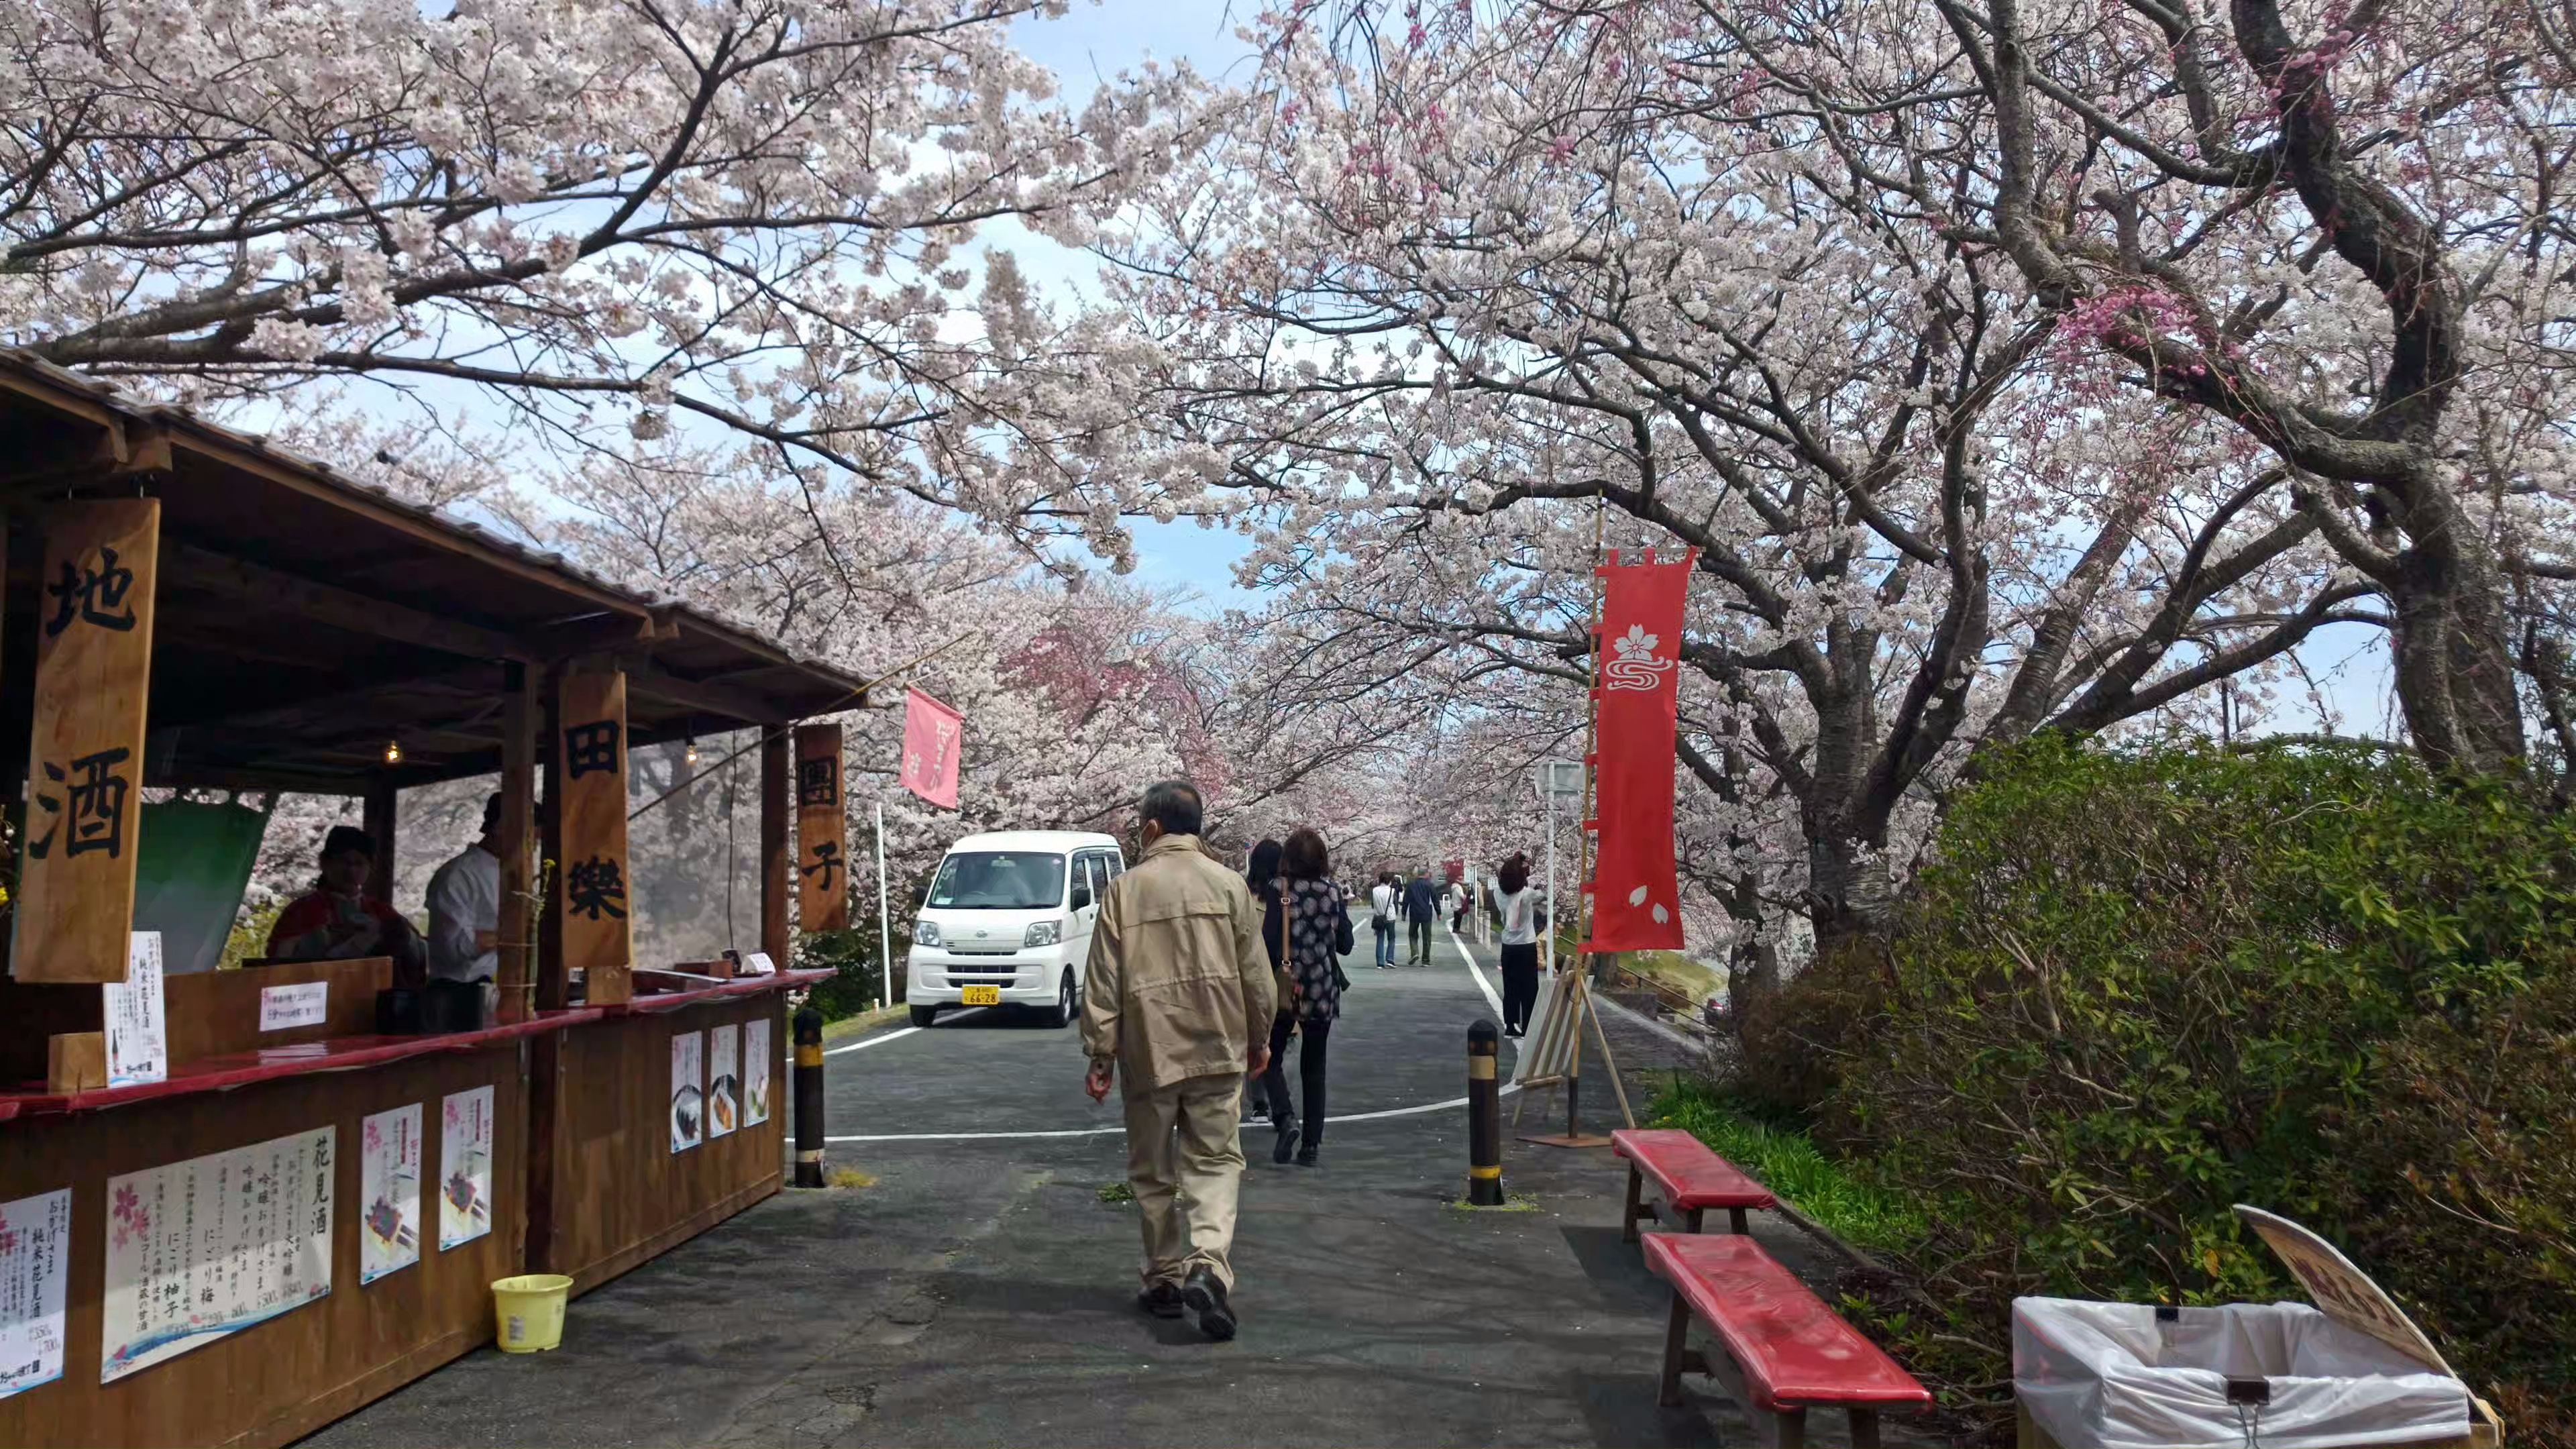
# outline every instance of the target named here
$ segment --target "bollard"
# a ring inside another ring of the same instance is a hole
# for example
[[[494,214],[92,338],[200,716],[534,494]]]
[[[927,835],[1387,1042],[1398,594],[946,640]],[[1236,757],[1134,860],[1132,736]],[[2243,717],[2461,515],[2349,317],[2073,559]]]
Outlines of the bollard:
[[[1468,1029],[1468,1094],[1470,1158],[1468,1201],[1471,1206],[1500,1206],[1506,1200],[1501,1178],[1501,1122],[1499,1110],[1498,1055],[1498,1030],[1491,1021],[1479,1018]]]
[[[823,1018],[819,1010],[807,1004],[795,1013],[792,1024],[794,1051],[793,1085],[796,1155],[794,1182],[798,1188],[824,1188]]]

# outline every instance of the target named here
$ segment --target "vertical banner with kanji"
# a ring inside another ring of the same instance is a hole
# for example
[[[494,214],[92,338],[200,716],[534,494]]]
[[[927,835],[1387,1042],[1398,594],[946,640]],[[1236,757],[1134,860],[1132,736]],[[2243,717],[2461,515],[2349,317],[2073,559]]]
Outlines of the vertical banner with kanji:
[[[798,725],[794,733],[794,780],[798,848],[796,888],[799,926],[806,931],[846,929],[849,924],[846,814],[843,807],[842,728],[837,724]]]
[[[1593,695],[1598,720],[1595,751],[1597,840],[1591,927],[1583,952],[1682,949],[1674,850],[1674,780],[1679,674],[1685,603],[1695,553],[1658,562],[1649,550],[1639,562],[1620,564],[1616,553],[1599,574],[1603,582],[1598,684]]]
[[[589,1005],[619,1004],[632,1000],[632,954],[628,880],[626,690],[623,672],[569,673],[561,681],[558,736],[551,745],[561,751],[562,811],[559,819],[562,856],[554,896],[561,915],[562,953],[567,969],[583,972]]]
[[[13,913],[12,973],[26,982],[123,982],[134,903],[160,504],[150,498],[59,504],[44,513],[45,559],[36,625],[36,674],[24,850]]]
[[[907,690],[905,731],[899,777],[901,783],[924,801],[944,808],[957,809],[959,761],[962,750],[962,717],[956,710],[917,690]]]

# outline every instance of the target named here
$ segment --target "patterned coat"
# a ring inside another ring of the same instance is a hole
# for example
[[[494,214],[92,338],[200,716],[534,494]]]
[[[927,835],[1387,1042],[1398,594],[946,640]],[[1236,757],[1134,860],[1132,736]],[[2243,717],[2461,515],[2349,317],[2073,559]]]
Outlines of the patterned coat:
[[[1339,953],[1337,938],[1348,930],[1349,897],[1331,880],[1282,879],[1289,916],[1290,962],[1285,972],[1294,988],[1293,1008],[1301,1020],[1330,1020],[1338,1018],[1340,990],[1334,975]]]

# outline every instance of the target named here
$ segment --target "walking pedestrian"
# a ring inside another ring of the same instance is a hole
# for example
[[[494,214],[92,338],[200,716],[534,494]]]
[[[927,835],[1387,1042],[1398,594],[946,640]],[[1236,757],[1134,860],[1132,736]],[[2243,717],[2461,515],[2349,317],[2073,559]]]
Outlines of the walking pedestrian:
[[[1247,1075],[1258,1076],[1270,1065],[1267,1035],[1278,1005],[1277,979],[1260,944],[1260,913],[1246,881],[1206,854],[1201,843],[1202,798],[1189,782],[1169,779],[1149,787],[1140,804],[1141,858],[1104,891],[1093,928],[1080,1034],[1089,1065],[1084,1088],[1099,1102],[1122,1075],[1129,1178],[1139,1212],[1144,1248],[1139,1306],[1156,1317],[1175,1318],[1190,1310],[1208,1338],[1231,1339],[1237,1331],[1230,1253],[1244,1161],[1233,1107]]]
[[[1274,1162],[1287,1163],[1293,1150],[1299,1166],[1315,1166],[1327,1114],[1327,1046],[1342,991],[1348,984],[1337,959],[1354,947],[1348,897],[1330,877],[1327,847],[1317,831],[1299,828],[1288,837],[1281,860],[1279,886],[1283,918],[1279,929],[1287,943],[1282,973],[1282,1007],[1270,1030],[1268,1070],[1264,1077],[1275,1131]],[[1299,1068],[1304,1115],[1302,1129],[1290,1103],[1285,1071],[1285,1049],[1292,1029],[1299,1039]]]
[[[1246,883],[1263,912],[1263,939],[1273,973],[1282,966],[1277,934],[1279,905],[1276,880],[1282,847],[1276,839],[1264,838],[1253,847],[1247,862]],[[1242,1113],[1245,1122],[1268,1120],[1269,1113],[1265,1093],[1257,1076],[1246,1076]]]
[[[1371,891],[1372,913],[1372,927],[1375,938],[1375,963],[1379,969],[1394,970],[1395,956],[1396,921],[1400,910],[1400,892],[1395,875],[1391,871],[1381,870]]]
[[[1499,866],[1494,906],[1501,921],[1500,962],[1503,979],[1504,1036],[1521,1039],[1526,1033],[1538,994],[1539,958],[1537,939],[1539,906],[1536,894],[1530,887],[1528,860],[1517,853]]]
[[[1431,964],[1432,944],[1431,927],[1438,915],[1440,894],[1431,881],[1427,868],[1417,868],[1413,879],[1405,891],[1405,914],[1409,927],[1412,966],[1426,967]]]

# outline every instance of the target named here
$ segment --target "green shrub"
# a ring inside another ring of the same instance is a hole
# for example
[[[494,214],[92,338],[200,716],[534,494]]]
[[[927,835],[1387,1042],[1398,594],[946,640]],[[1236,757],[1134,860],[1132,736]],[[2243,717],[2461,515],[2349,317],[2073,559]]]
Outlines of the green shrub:
[[[1894,951],[1890,1009],[1842,1067],[1832,1098],[1888,1173],[1938,1206],[1922,1265],[1934,1295],[1962,1303],[2000,1353],[2010,1297],[2032,1292],[2135,1301],[2220,1302],[2297,1295],[2268,1252],[2233,1220],[2235,1201],[2277,1209],[2341,1243],[2437,1336],[2476,1385],[2538,1417],[2516,1426],[2522,1441],[2576,1416],[2563,1333],[2573,1321],[2568,1223],[2576,1202],[2576,1080],[2567,1069],[2576,975],[2576,827],[2501,781],[2437,781],[2412,762],[2346,751],[2114,755],[2047,740],[1993,758],[1980,783],[1954,800]]]
[[[1889,973],[1882,945],[1865,941],[1823,956],[1776,988],[1742,995],[1736,1025],[1739,1048],[1729,1073],[1729,1093],[1742,1108],[1765,1120],[1813,1125],[1838,1142],[1850,1134],[1838,1115],[1828,1110],[1847,1064],[1874,1034],[1874,1022],[1885,1007]]]
[[[796,970],[831,969],[838,974],[812,987],[808,1000],[830,1021],[877,1010],[881,975],[877,932],[871,927],[800,933],[794,946]],[[900,936],[893,942],[898,961],[910,945]],[[901,1001],[901,981],[899,976],[887,999]]]

